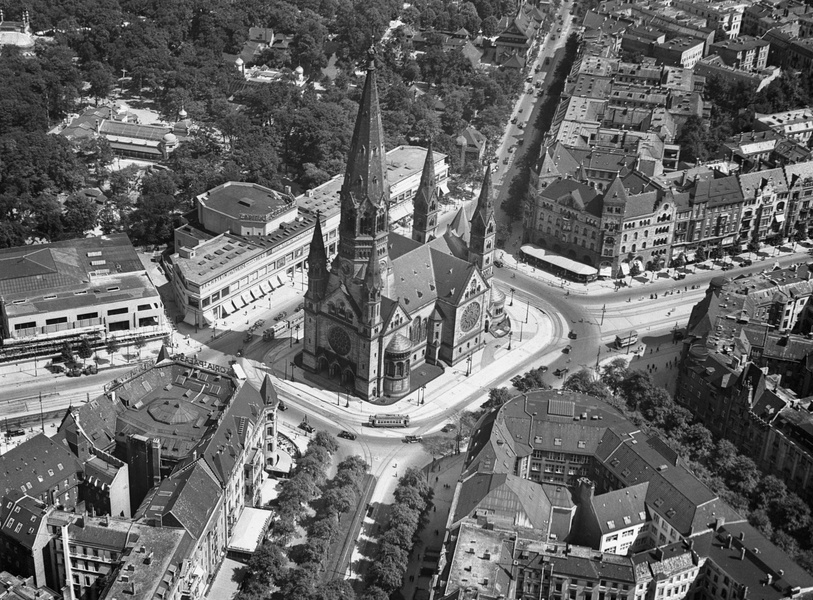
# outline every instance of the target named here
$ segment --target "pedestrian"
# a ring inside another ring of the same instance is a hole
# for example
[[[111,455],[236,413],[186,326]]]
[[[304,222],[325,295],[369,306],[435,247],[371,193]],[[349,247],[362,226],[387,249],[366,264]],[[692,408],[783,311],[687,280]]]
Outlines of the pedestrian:
[[[657,346],[656,351],[660,352],[659,351],[659,346]]]

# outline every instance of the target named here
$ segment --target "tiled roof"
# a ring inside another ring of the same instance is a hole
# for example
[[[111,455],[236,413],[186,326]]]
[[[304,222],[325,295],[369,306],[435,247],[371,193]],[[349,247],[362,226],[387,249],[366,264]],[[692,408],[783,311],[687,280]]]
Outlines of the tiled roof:
[[[626,528],[646,522],[647,518],[645,501],[648,487],[648,481],[625,488],[616,490],[592,497],[591,502],[602,534]]]
[[[476,515],[478,510],[485,511],[490,522],[503,522],[509,526],[527,528],[544,531],[548,529],[551,510],[551,504],[541,486],[535,482],[505,473],[477,473],[466,478],[461,485],[454,521]]]
[[[75,457],[66,449],[43,434],[38,434],[24,443],[13,448],[0,457],[0,493],[7,494],[13,490],[36,497],[53,488],[71,475],[81,472],[81,466]]]

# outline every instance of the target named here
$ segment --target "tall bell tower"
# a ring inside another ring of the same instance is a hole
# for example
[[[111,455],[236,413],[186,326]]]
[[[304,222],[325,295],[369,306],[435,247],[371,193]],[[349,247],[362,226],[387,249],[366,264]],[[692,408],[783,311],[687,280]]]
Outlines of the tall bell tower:
[[[392,271],[387,246],[389,227],[389,209],[390,190],[386,175],[386,158],[384,146],[384,136],[378,97],[374,51],[371,50],[365,83],[350,148],[344,181],[340,193],[341,219],[339,230],[340,235],[338,253],[332,264],[332,271],[357,302],[361,305],[363,281],[371,253],[378,259],[384,283],[383,292],[386,296]]]
[[[430,139],[427,149],[427,153],[420,183],[414,199],[414,209],[412,227],[412,239],[422,244],[426,243],[436,237],[438,213],[438,193],[435,179],[434,156]]]
[[[469,261],[478,266],[486,282],[490,282],[493,271],[493,257],[495,249],[496,233],[496,225],[493,202],[493,194],[491,182],[491,168],[487,166],[481,190],[476,209],[470,221],[469,257]]]

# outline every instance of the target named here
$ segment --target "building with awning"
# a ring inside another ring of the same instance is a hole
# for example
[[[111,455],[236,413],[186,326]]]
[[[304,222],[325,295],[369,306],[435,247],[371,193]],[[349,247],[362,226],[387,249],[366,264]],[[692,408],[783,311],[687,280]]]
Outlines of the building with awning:
[[[594,281],[597,277],[599,271],[596,268],[560,255],[555,254],[543,249],[530,244],[522,245],[520,250],[522,258],[532,265],[554,273],[555,274],[582,282]]]

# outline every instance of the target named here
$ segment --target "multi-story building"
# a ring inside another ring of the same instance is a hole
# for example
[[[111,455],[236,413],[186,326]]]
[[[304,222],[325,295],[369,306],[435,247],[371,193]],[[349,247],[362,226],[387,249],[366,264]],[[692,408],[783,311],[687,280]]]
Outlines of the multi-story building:
[[[137,339],[161,338],[169,332],[160,296],[125,233],[12,248],[0,250],[0,327],[3,339],[0,354],[5,360],[57,354],[65,342],[75,347],[85,338],[96,348],[113,338],[124,344]]]
[[[813,590],[813,578],[767,540],[689,471],[679,456],[657,436],[647,437],[616,415],[604,424],[612,410],[581,394],[541,391],[520,394],[480,420],[475,428],[447,522],[447,544],[441,553],[432,597],[494,599],[502,598],[576,600],[659,600],[665,598],[713,600],[765,593],[767,579],[770,599],[779,600],[784,595],[797,598]],[[569,452],[589,451],[588,474],[568,489],[561,483],[533,483],[533,471],[521,472],[520,467],[542,438],[559,435],[590,440]],[[579,417],[561,420],[561,414]]]
[[[698,2],[690,0],[676,0],[673,5],[691,15],[696,15],[706,19],[707,26],[715,30],[718,38],[727,39],[733,39],[739,36],[744,11],[750,4],[733,0],[725,0],[714,2]]]
[[[670,66],[676,66],[689,69],[693,68],[700,60],[703,56],[705,52],[705,42],[701,39],[690,37],[676,37],[660,43],[652,43],[652,54],[658,61]]]
[[[187,222],[175,231],[176,252],[169,261],[176,304],[183,308],[186,322],[200,327],[217,326],[218,320],[243,310],[246,305],[259,302],[272,302],[274,290],[289,283],[305,284],[305,262],[317,218],[321,219],[325,245],[329,258],[337,253],[341,177],[337,176],[297,198],[251,183],[227,182],[197,197],[195,209],[184,216]],[[387,153],[387,169],[394,201],[390,218],[392,222],[412,214],[412,202],[418,188],[426,149],[411,146],[398,146]],[[448,192],[448,167],[446,154],[434,153],[437,187],[443,194]]]
[[[794,164],[789,164],[784,167],[785,177],[788,186],[789,200],[785,218],[785,226],[784,235],[789,238],[800,239],[806,239],[813,236],[813,193],[813,160]]]
[[[748,71],[758,71],[766,68],[770,46],[769,41],[749,36],[740,36],[735,38],[722,40],[710,45],[710,52],[718,54],[726,65]]]
[[[813,109],[809,108],[801,108],[770,114],[756,114],[754,124],[755,128],[763,130],[767,129],[772,130],[784,136],[795,140],[806,145],[813,134]]]
[[[785,238],[786,224],[786,217],[788,206],[788,187],[784,171],[778,168],[753,172],[740,175],[739,180],[743,198],[742,212],[739,227],[739,240],[741,244],[755,244],[768,241],[781,241]]]

